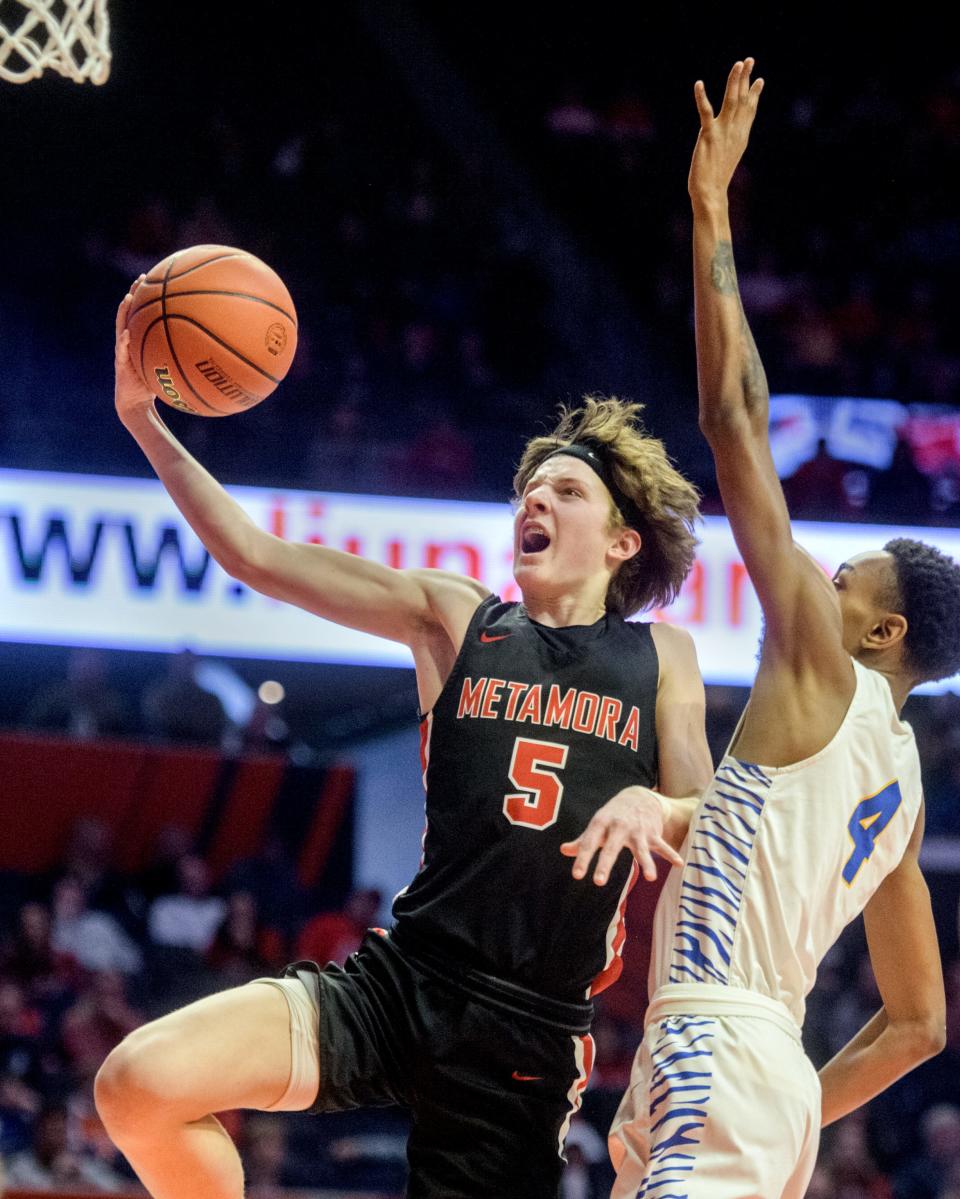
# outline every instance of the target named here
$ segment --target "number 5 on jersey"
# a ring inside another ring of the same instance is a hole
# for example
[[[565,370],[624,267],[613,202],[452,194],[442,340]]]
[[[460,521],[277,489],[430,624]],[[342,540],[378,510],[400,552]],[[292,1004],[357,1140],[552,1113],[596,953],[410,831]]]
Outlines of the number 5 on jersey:
[[[509,793],[504,796],[503,813],[510,823],[543,830],[556,822],[563,793],[563,785],[555,771],[564,768],[567,759],[568,745],[518,737],[514,745],[508,777],[512,785],[517,788],[519,793]]]

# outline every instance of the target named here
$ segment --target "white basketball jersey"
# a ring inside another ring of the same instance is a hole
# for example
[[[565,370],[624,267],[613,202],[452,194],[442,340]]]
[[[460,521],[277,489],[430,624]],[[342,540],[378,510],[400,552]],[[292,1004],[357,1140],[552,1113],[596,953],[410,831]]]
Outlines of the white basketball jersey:
[[[683,850],[685,867],[670,872],[655,915],[650,993],[670,984],[717,984],[750,990],[783,1003],[802,1026],[806,996],[814,985],[819,962],[847,924],[860,913],[886,875],[899,863],[912,834],[922,799],[920,768],[912,728],[898,718],[886,678],[854,662],[857,688],[837,734],[823,750],[800,763],[776,768],[746,763],[726,754],[695,812]]]

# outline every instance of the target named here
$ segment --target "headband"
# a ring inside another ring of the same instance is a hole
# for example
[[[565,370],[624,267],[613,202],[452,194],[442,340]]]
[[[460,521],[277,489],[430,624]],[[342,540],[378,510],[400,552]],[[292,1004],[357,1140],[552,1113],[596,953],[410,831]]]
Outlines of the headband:
[[[646,523],[636,503],[627,496],[617,484],[614,478],[606,448],[597,442],[591,440],[573,442],[556,449],[545,457],[544,462],[559,454],[575,457],[584,462],[594,471],[608,489],[621,516],[627,526],[636,530],[642,529]]]

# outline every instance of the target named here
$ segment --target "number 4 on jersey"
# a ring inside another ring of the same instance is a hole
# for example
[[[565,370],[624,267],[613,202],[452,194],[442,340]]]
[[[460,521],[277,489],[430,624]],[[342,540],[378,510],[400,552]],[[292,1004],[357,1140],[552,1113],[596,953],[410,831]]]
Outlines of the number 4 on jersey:
[[[898,782],[894,780],[876,794],[860,801],[854,811],[847,826],[849,834],[853,842],[853,851],[842,869],[842,876],[847,885],[851,885],[864,862],[872,855],[876,840],[886,827],[901,804],[902,798]]]
[[[512,823],[542,830],[556,822],[563,793],[563,785],[554,770],[543,767],[564,768],[567,759],[568,745],[518,737],[515,742],[509,772],[509,781],[522,793],[509,793],[504,796],[503,811],[506,819]]]

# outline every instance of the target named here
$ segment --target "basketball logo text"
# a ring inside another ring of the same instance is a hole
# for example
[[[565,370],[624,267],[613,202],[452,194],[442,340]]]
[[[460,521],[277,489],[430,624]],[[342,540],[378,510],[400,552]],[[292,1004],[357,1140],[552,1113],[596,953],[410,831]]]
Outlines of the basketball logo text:
[[[265,345],[269,352],[274,355],[279,355],[281,351],[285,348],[287,341],[287,333],[285,327],[279,323],[273,323],[267,328],[265,339]]]
[[[167,400],[176,408],[187,412],[196,414],[196,409],[183,400],[173,384],[171,376],[167,367],[157,367],[155,372],[159,386]]]
[[[195,368],[219,391],[226,397],[236,401],[239,406],[246,407],[255,404],[262,398],[247,391],[234,382],[217,363],[210,359],[205,359],[195,364]]]
[[[155,372],[159,386],[167,398],[175,401],[181,398],[173,383],[168,367],[164,366],[155,368]]]

